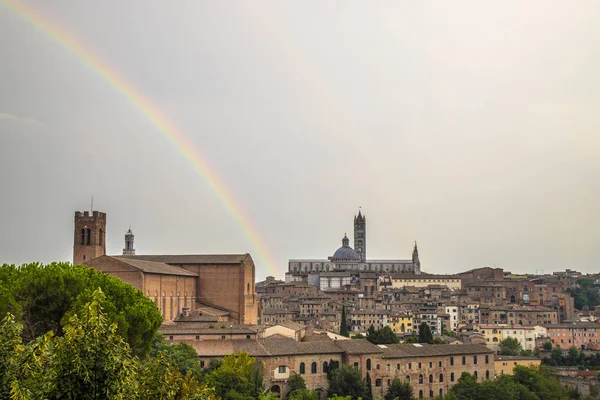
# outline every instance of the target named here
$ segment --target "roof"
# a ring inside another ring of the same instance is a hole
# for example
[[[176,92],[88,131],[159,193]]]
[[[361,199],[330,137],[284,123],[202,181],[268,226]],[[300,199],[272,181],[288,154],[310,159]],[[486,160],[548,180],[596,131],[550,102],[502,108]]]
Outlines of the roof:
[[[245,254],[205,254],[177,255],[131,255],[119,257],[128,259],[160,262],[168,264],[238,264],[243,262],[247,259],[252,257],[247,253]]]
[[[336,344],[345,352],[349,354],[371,354],[382,353],[382,349],[365,339],[354,339],[348,340],[336,341]]]
[[[600,329],[600,324],[592,322],[583,322],[577,321],[577,322],[557,324],[549,324],[547,325],[543,324],[542,326],[546,328],[550,328],[559,329],[564,328],[562,329],[566,329],[595,328]]]
[[[106,256],[116,260],[123,263],[147,273],[168,275],[189,276],[197,276],[197,274],[191,272],[179,267],[174,266],[161,262],[146,261],[146,260],[129,259],[128,257],[114,256]]]
[[[512,356],[499,355],[495,356],[495,361],[510,360],[516,361],[519,360],[536,360],[541,361],[541,359],[533,356]]]
[[[494,352],[484,345],[470,344],[438,344],[434,345],[424,344],[389,344],[387,345],[381,345],[383,353],[383,358],[400,358],[426,356],[464,355],[479,354],[489,354]]]

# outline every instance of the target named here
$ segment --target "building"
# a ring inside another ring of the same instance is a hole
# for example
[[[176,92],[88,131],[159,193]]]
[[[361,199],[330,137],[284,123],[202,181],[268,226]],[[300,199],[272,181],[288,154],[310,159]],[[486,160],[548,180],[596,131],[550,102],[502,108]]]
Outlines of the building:
[[[495,358],[494,365],[497,376],[503,375],[512,375],[514,371],[514,366],[520,366],[529,367],[533,366],[537,367],[541,365],[541,359],[536,357],[526,356],[496,356]]]
[[[367,238],[366,225],[366,217],[359,211],[354,220],[354,250],[349,244],[349,240],[346,234],[342,240],[342,247],[338,248],[331,257],[324,259],[290,259],[286,276],[286,282],[303,281],[307,282],[309,274],[320,276],[325,273],[340,272],[351,280],[354,275],[357,280],[359,272],[374,272],[378,274],[402,273],[415,274],[420,274],[421,268],[418,249],[415,242],[411,259],[383,260],[368,260],[366,249]],[[342,285],[352,283],[348,281],[337,285],[316,285],[322,289],[342,287]]]
[[[600,350],[600,324],[589,322],[571,322],[573,323],[554,324],[546,325],[547,335],[553,346],[558,348],[567,349],[574,346],[579,349]]]
[[[76,212],[74,220],[74,232],[73,263],[86,265],[97,270],[114,276],[134,286],[155,302],[166,321],[172,321],[184,312],[184,308],[191,311],[206,306],[227,312],[229,321],[240,324],[257,324],[257,307],[254,284],[255,278],[255,266],[250,254],[200,255],[136,255],[133,245],[133,233],[130,228],[125,235],[125,244],[122,256],[106,256],[106,214],[98,211],[93,212]]]

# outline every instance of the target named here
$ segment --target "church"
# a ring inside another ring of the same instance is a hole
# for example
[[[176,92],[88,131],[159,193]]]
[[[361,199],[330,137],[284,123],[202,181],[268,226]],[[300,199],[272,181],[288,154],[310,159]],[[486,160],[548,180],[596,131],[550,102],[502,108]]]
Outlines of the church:
[[[129,229],[126,233],[123,255],[106,255],[106,214],[98,211],[88,212],[75,212],[74,231],[73,265],[82,264],[100,271],[114,276],[132,285],[142,292],[155,303],[161,312],[165,321],[172,321],[184,314],[193,313],[206,316],[217,315],[237,324],[257,324],[257,310],[255,290],[255,266],[251,256],[246,254],[139,255],[135,253],[133,232]]]
[[[326,259],[290,259],[288,265],[288,272],[286,272],[286,282],[297,282],[302,281],[315,284],[323,290],[331,288],[338,288],[357,280],[361,274],[367,273],[384,274],[408,274],[415,275],[421,273],[421,265],[417,245],[415,241],[411,259],[381,260],[368,260],[367,255],[367,241],[366,218],[360,211],[354,218],[354,250],[349,244],[349,240],[346,234],[342,240],[342,246]]]

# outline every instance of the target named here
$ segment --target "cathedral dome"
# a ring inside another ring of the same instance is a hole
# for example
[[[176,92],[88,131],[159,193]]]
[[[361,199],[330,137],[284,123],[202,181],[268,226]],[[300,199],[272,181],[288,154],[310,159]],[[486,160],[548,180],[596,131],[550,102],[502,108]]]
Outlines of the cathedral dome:
[[[360,256],[358,256],[356,252],[349,246],[349,239],[345,235],[342,241],[342,247],[336,250],[333,256],[329,258],[332,261],[360,260]]]

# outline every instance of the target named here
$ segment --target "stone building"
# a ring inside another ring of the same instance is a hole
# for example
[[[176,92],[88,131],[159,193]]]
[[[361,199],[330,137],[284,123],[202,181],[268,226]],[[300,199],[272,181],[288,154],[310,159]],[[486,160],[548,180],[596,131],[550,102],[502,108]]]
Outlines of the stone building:
[[[593,350],[600,350],[600,324],[589,322],[571,322],[573,323],[554,324],[546,325],[547,334],[554,347],[558,347],[563,349],[567,349],[574,346],[582,350],[586,349]]]
[[[92,212],[76,212],[74,223],[74,242],[73,263],[86,265],[119,278],[140,290],[157,305],[166,321],[174,320],[187,309],[192,311],[203,306],[210,306],[227,312],[232,322],[242,324],[257,324],[257,307],[255,293],[255,266],[250,254],[200,255],[136,255],[133,246],[133,234],[130,229],[125,236],[124,256],[106,256],[106,214],[98,211]]]
[[[342,247],[336,250],[332,256],[325,259],[290,259],[286,276],[286,282],[303,281],[308,282],[308,274],[314,274],[318,276],[324,273],[335,272],[342,272],[350,278],[360,272],[374,272],[378,274],[389,273],[399,273],[420,274],[421,268],[418,249],[415,242],[411,259],[385,260],[367,260],[366,245],[367,241],[366,218],[360,211],[354,219],[354,250],[349,244],[349,240],[346,235],[342,240]],[[321,289],[341,287],[334,285],[325,287],[318,285]]]

